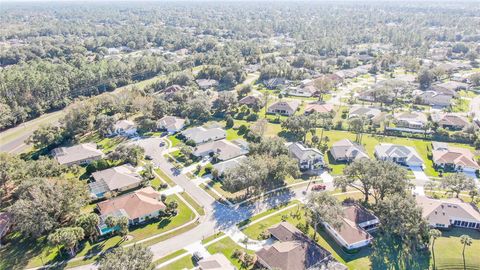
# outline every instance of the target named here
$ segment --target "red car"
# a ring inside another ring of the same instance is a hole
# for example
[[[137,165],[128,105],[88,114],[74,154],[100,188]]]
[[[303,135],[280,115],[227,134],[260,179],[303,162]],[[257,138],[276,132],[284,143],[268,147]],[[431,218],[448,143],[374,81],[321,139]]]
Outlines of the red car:
[[[322,191],[326,189],[326,186],[323,184],[319,184],[312,186],[311,190],[314,191]]]

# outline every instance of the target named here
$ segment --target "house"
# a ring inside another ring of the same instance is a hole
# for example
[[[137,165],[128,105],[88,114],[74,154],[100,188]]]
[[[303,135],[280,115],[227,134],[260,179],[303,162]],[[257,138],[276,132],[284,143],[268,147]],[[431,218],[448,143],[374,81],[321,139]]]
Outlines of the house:
[[[151,187],[146,187],[130,193],[101,202],[97,204],[97,209],[100,214],[100,221],[99,230],[101,235],[109,233],[115,230],[115,228],[109,228],[105,223],[106,217],[111,216],[118,217],[123,216],[127,217],[129,221],[129,225],[135,225],[157,217],[166,210],[166,206],[161,200],[161,193],[157,192]]]
[[[455,81],[447,81],[447,82],[436,84],[435,87],[443,88],[446,89],[450,91],[454,91],[467,90],[469,89],[469,85],[466,83]]]
[[[447,171],[470,172],[475,173],[480,167],[476,161],[474,156],[469,149],[456,147],[451,147],[445,143],[441,145],[435,142],[432,142],[433,149],[432,154],[433,163],[437,169],[442,169]]]
[[[180,91],[184,89],[179,85],[172,85],[167,87],[161,91],[162,93],[167,95],[171,95],[175,94],[175,93]]]
[[[392,103],[394,98],[394,94],[390,92],[388,92],[381,96],[381,100],[377,92],[379,92],[375,89],[369,89],[358,93],[357,98],[364,101],[373,102]]]
[[[462,130],[468,126],[470,125],[468,119],[462,116],[454,114],[448,113],[436,113],[431,115],[432,121],[439,124],[438,125],[438,126],[445,129],[456,130]]]
[[[116,122],[114,126],[112,135],[124,136],[128,137],[135,136],[137,133],[137,128],[136,124],[132,121],[128,120],[120,120]]]
[[[373,238],[369,232],[376,229],[379,223],[379,219],[372,213],[358,204],[350,204],[343,207],[343,212],[342,223],[340,227],[334,227],[327,223],[323,223],[326,230],[338,244],[348,250],[357,249],[369,245]]]
[[[89,183],[89,187],[91,194],[94,199],[97,199],[105,197],[105,194],[115,192],[121,192],[129,190],[138,187],[142,184],[143,180],[140,174],[138,174],[133,166],[129,164],[125,164],[127,165],[123,165],[92,173],[92,177],[94,180],[94,182]]]
[[[359,160],[364,158],[369,159],[368,155],[365,150],[362,146],[347,139],[342,140],[338,141],[333,144],[330,150],[330,153],[336,162],[350,162],[354,160]]]
[[[345,270],[348,268],[334,260],[330,252],[323,248],[288,222],[282,222],[268,229],[274,243],[266,246],[256,252],[257,259],[257,263],[260,267],[268,269],[287,270],[327,269],[336,270]]]
[[[263,82],[266,88],[272,90],[276,89],[280,87],[285,86],[286,82],[286,79],[282,78],[270,78],[272,79],[264,80]]]
[[[215,87],[219,85],[219,82],[217,80],[209,79],[197,79],[196,82],[200,88],[204,90],[209,89]]]
[[[217,159],[223,161],[238,157],[244,155],[248,153],[248,146],[246,142],[242,140],[230,141],[223,139],[222,140],[212,141],[202,144],[198,145],[194,150],[192,154],[197,157],[203,157],[208,156],[213,154],[217,155]]]
[[[263,102],[261,98],[261,96],[255,95],[248,95],[239,100],[239,104],[248,106],[249,107],[256,107],[260,108],[263,106]]]
[[[12,218],[11,214],[4,212],[0,212],[0,248],[2,243],[1,240],[9,231],[11,227],[12,223]]]
[[[87,164],[95,160],[99,160],[104,156],[103,152],[98,149],[97,148],[96,144],[92,143],[84,143],[86,144],[81,144],[68,147],[62,147],[56,148],[52,150],[52,154],[55,160],[60,164],[69,166],[72,165],[78,165]]]
[[[221,253],[217,253],[207,258],[203,259],[198,262],[199,268],[201,270],[236,270],[236,267],[232,265],[232,263]]]
[[[448,199],[435,199],[424,196],[415,196],[417,204],[422,210],[422,215],[431,227],[438,228],[446,228],[457,227],[475,229],[480,229],[480,213],[475,207],[456,198]]]
[[[423,113],[419,112],[403,112],[401,113],[395,114],[394,117],[396,120],[396,125],[397,127],[413,129],[423,129],[426,125],[428,122],[427,116]]]
[[[332,104],[329,104],[314,102],[306,105],[305,110],[305,114],[307,115],[313,113],[318,113],[323,114],[332,112],[334,107],[333,106]]]
[[[315,148],[309,148],[304,145],[300,142],[293,143],[288,143],[287,146],[290,155],[298,161],[300,169],[304,171],[321,169],[324,165],[324,158],[323,153],[319,150]]]
[[[364,117],[368,119],[372,119],[375,118],[381,114],[381,110],[373,107],[354,106],[350,108],[349,113],[349,118],[360,117]]]
[[[226,171],[237,167],[241,162],[247,158],[245,155],[244,155],[224,161],[220,162],[213,165],[213,169],[217,171],[219,176],[223,176]]]
[[[311,83],[304,86],[296,87],[289,87],[287,90],[287,94],[291,96],[307,97],[311,97],[317,95],[318,91],[318,89]]]
[[[431,106],[443,108],[445,107],[449,107],[452,103],[453,95],[446,94],[442,93],[439,91],[432,90],[424,91],[418,90],[413,92],[414,102],[418,104]]]
[[[397,163],[401,165],[416,167],[423,166],[423,160],[413,147],[384,143],[375,146],[375,150],[374,154],[377,159],[387,161],[391,161]]]
[[[180,131],[184,128],[185,123],[185,119],[174,116],[165,116],[160,119],[159,119],[157,123],[157,127],[161,130],[166,130],[169,134],[173,134]]]
[[[181,132],[181,133],[187,140],[191,140],[197,144],[205,143],[211,141],[223,139],[227,138],[226,137],[226,131],[220,128],[209,128],[207,129],[203,127],[194,127]]]
[[[268,107],[267,112],[271,114],[278,114],[288,116],[294,115],[300,105],[300,102],[296,100],[293,100],[289,101],[279,101],[275,103]]]

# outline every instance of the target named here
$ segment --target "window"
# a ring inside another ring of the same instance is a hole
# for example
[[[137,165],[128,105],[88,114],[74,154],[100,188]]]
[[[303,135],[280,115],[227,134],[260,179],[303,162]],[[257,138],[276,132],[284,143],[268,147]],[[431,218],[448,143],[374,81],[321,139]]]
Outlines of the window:
[[[468,223],[469,222],[462,221],[461,224],[462,227],[466,227]]]
[[[469,228],[475,228],[475,224],[476,225],[474,222],[470,222],[468,225]]]
[[[455,226],[460,226],[460,224],[461,222],[457,220],[455,220],[454,223]]]

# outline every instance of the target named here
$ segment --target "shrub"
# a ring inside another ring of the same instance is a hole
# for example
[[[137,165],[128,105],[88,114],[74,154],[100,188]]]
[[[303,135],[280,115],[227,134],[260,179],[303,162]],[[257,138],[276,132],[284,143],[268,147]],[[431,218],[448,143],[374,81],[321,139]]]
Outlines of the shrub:
[[[258,237],[259,240],[265,240],[269,238],[270,238],[271,235],[269,231],[268,230],[264,230],[263,233],[262,231]]]

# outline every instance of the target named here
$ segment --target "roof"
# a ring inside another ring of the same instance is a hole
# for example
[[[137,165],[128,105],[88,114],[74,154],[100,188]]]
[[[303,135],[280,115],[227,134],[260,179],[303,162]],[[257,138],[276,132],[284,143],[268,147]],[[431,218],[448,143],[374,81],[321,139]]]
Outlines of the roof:
[[[226,160],[234,158],[248,153],[248,150],[244,147],[224,139],[221,140],[213,141],[197,146],[193,153],[194,155],[199,156],[203,153],[210,151],[218,154],[218,159],[222,160]]]
[[[359,224],[370,221],[378,220],[378,218],[370,212],[364,208],[356,204],[352,204],[347,206],[343,208],[344,217],[342,219],[342,225],[338,228],[333,228],[342,239],[349,245],[350,245],[366,240],[372,239],[372,236],[358,225]]]
[[[217,80],[209,79],[197,79],[196,81],[200,88],[208,88],[219,85]]]
[[[198,266],[199,265],[201,270],[234,270],[236,269],[231,263],[224,255],[220,253],[217,253],[213,255],[198,262]]]
[[[217,163],[213,165],[213,168],[217,170],[220,175],[227,171],[228,170],[232,169],[238,166],[241,162],[247,158],[245,155],[241,155],[241,156],[231,159]]]
[[[272,245],[267,246],[256,252],[257,256],[261,262],[266,264],[271,268],[276,268],[284,270],[301,270],[316,266],[331,258],[331,254],[326,250],[313,241],[292,225],[286,222],[282,222],[270,228],[269,231],[272,235],[279,240]]]
[[[258,104],[256,103],[261,102],[260,97],[253,95],[248,95],[239,100],[240,105],[241,104],[250,105]]]
[[[366,153],[364,147],[347,139],[343,139],[334,143],[333,144],[330,150],[330,152],[335,159],[352,159],[352,160],[365,158],[369,158],[367,153]]]
[[[425,114],[418,112],[404,112],[402,113],[396,114],[395,117],[398,121],[405,121],[410,123],[425,124],[428,122],[427,116]]]
[[[444,164],[454,164],[458,166],[470,168],[479,169],[480,167],[476,161],[475,162],[474,156],[469,149],[456,147],[448,147],[447,149],[443,148],[436,150],[432,150],[432,155],[434,163],[439,164],[443,163]]]
[[[333,109],[333,105],[331,104],[323,104],[315,103],[311,103],[306,105],[305,110],[306,113],[310,113],[314,112],[321,113],[327,113],[332,111]]]
[[[153,189],[152,187],[146,187],[136,191],[111,199],[98,203],[97,206],[101,215],[103,216],[107,216],[121,211],[125,213],[129,219],[133,219],[141,217],[152,213],[158,211],[162,211],[166,209],[166,206],[159,200],[161,194]]]
[[[465,127],[469,125],[469,122],[465,117],[453,114],[444,114],[440,115],[435,116],[437,117],[432,117],[432,120],[439,123],[441,125],[453,126],[458,127]]]
[[[55,159],[61,164],[68,164],[88,159],[95,158],[103,156],[103,152],[97,149],[96,144],[92,143],[87,143],[83,144],[76,145],[69,147],[65,147],[55,148],[52,152]]]
[[[460,219],[475,220],[476,222],[480,222],[480,214],[478,210],[474,208],[471,204],[463,202],[459,199],[435,199],[424,196],[416,196],[416,201],[418,205],[422,208],[422,216],[431,224],[441,224],[450,225],[450,220],[455,219]]]
[[[394,158],[406,158],[407,163],[408,162],[423,162],[422,158],[419,155],[413,147],[391,144],[383,143],[376,146],[375,147],[375,152],[378,156],[383,157]]]
[[[276,102],[269,106],[268,110],[283,110],[291,112],[295,112],[299,106],[300,105],[300,101],[296,100],[292,100],[288,101],[280,101]]]
[[[129,164],[127,164],[92,173],[92,176],[95,180],[95,182],[89,184],[91,192],[94,194],[97,194],[120,189],[133,185],[142,183],[142,177],[136,172],[134,167]]]
[[[441,83],[436,85],[436,86],[441,87],[446,89],[455,91],[460,89],[464,89],[468,88],[468,84],[460,82],[454,81],[449,81],[447,82]]]
[[[136,127],[136,125],[133,121],[127,120],[120,120],[116,122],[114,126],[114,129],[117,130],[121,129],[122,130],[127,130],[132,129]]]
[[[178,117],[172,116],[165,116],[158,120],[158,126],[165,129],[172,130],[179,130],[183,127],[186,120]]]
[[[196,143],[211,140],[225,138],[226,136],[226,131],[220,128],[211,128],[207,129],[203,127],[195,127],[186,130],[182,132],[182,135],[186,137],[188,140],[192,140],[196,142]]]
[[[309,148],[304,145],[300,142],[295,142],[287,145],[289,151],[293,156],[299,160],[301,160],[312,159],[320,156],[323,157],[323,153],[319,150],[315,148]]]
[[[381,113],[380,109],[369,107],[357,106],[353,106],[349,111],[349,117],[362,116],[366,116],[370,118],[371,118],[375,117]]]
[[[167,94],[171,94],[182,90],[183,88],[181,86],[177,85],[173,85],[169,86],[162,90],[163,93]]]

